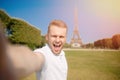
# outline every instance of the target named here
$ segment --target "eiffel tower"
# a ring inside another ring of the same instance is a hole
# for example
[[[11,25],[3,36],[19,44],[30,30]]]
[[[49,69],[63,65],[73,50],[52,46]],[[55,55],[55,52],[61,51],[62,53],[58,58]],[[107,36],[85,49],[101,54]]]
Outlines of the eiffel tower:
[[[73,35],[70,42],[72,48],[73,47],[81,47],[82,43],[79,33],[78,28],[78,15],[77,8],[75,8],[75,24],[74,28]]]

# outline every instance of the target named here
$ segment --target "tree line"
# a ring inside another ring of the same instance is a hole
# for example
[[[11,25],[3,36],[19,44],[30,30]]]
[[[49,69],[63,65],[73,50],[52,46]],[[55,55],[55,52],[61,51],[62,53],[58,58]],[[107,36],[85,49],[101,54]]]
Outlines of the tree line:
[[[120,34],[116,34],[114,35],[110,38],[105,38],[97,40],[92,43],[83,44],[81,47],[84,48],[90,48],[103,49],[120,49]]]
[[[41,35],[41,31],[28,23],[25,21],[21,19],[15,18],[10,17],[4,10],[0,10],[0,28],[3,28],[4,31],[6,36],[7,36],[8,40],[13,44],[22,44],[26,45],[32,49],[34,49],[38,47],[42,47],[45,43],[45,37]]]
[[[115,49],[120,49],[120,34],[117,34],[115,35],[111,38],[107,38],[95,41],[94,43],[94,47],[98,48],[102,48]]]

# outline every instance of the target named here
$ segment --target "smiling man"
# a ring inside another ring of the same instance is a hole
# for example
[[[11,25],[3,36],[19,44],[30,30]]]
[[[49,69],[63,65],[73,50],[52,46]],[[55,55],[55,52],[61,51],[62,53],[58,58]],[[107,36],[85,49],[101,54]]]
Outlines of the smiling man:
[[[49,24],[48,29],[48,31],[46,35],[46,39],[47,43],[44,47],[36,49],[37,50],[31,51],[28,47],[24,46],[12,45],[7,42],[7,41],[1,39],[5,39],[2,35],[0,32],[0,38],[1,44],[0,42],[1,47],[0,52],[1,52],[6,55],[7,55],[10,60],[11,64],[5,63],[9,65],[7,65],[1,64],[0,67],[2,66],[6,66],[6,69],[12,66],[13,72],[11,74],[14,72],[16,74],[12,76],[14,77],[19,79],[19,78],[27,76],[32,73],[35,72],[36,72],[37,80],[67,80],[67,71],[68,69],[67,62],[66,60],[64,51],[62,50],[63,46],[65,43],[66,42],[67,28],[66,24],[63,21],[59,20],[54,20]],[[5,78],[9,76],[6,74],[4,74]],[[5,50],[1,48],[4,48],[5,47],[3,46],[6,46]],[[4,62],[5,61],[3,56],[3,58],[0,59],[3,59]],[[1,78],[3,76],[1,75],[0,75]],[[1,63],[3,63],[2,60]],[[5,79],[8,80],[10,79]],[[2,55],[0,56],[2,57]],[[1,69],[2,71],[2,68]]]
[[[48,31],[46,37],[47,44],[42,48],[36,49],[34,52],[38,54],[43,54],[45,58],[45,61],[43,67],[42,65],[42,69],[38,70],[36,76],[37,74],[37,80],[67,80],[67,72],[68,68],[66,60],[64,51],[62,50],[63,46],[64,45],[66,41],[67,31],[67,27],[65,23],[63,21],[59,20],[54,20],[49,24],[48,29]]]

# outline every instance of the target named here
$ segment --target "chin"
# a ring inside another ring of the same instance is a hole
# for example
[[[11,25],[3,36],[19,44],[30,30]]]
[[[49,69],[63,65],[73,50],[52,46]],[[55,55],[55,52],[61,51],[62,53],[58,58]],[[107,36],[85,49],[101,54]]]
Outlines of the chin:
[[[61,51],[62,50],[58,51],[52,51],[55,55],[59,55]]]

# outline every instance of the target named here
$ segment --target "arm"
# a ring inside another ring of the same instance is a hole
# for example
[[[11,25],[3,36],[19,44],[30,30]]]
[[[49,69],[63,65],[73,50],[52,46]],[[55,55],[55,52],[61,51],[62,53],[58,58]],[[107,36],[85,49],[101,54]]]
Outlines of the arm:
[[[12,62],[15,70],[15,74],[16,73],[18,77],[23,77],[28,75],[36,71],[41,69],[42,65],[44,62],[44,56],[43,55],[38,53],[39,54],[36,54],[27,47],[23,46],[15,46],[9,45],[8,47],[8,51],[10,59]]]
[[[18,78],[23,77],[28,75],[40,69],[41,69],[42,65],[44,62],[44,56],[41,54],[34,54],[33,51],[31,51],[28,47],[22,46],[15,46],[8,44],[7,40],[4,34],[3,33],[1,27],[0,30],[0,79],[11,80],[17,80],[14,78],[18,77],[20,77]]]
[[[16,75],[15,75],[13,66],[10,59],[9,58],[6,51],[6,42],[7,42],[5,37],[2,31],[1,32],[1,27],[0,29],[0,79],[5,80],[18,80]]]

